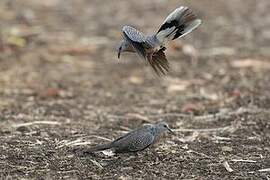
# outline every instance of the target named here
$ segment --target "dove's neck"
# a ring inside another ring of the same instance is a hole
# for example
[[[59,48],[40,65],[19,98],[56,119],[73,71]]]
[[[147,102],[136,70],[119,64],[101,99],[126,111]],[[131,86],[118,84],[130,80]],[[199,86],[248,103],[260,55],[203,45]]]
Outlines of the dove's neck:
[[[128,41],[124,40],[122,41],[120,46],[122,47],[122,52],[135,52],[133,47],[132,46]]]
[[[154,136],[157,134],[157,128],[153,125],[148,125],[148,128],[151,134]]]
[[[155,49],[160,49],[160,48],[162,45],[158,39],[157,39],[156,35],[150,35],[152,36],[148,36],[146,39],[147,43],[148,43]]]
[[[157,126],[156,125],[152,125],[148,127],[150,128],[149,129],[152,135],[155,136],[156,136],[164,132],[164,130],[163,130]]]

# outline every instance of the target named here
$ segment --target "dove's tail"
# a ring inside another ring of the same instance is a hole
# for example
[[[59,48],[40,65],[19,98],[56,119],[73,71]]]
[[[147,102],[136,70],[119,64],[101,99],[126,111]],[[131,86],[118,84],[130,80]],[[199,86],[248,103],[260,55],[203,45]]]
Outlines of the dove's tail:
[[[87,152],[93,152],[102,151],[108,149],[112,148],[111,147],[111,143],[109,143],[107,144],[97,145],[97,146],[87,149]]]
[[[193,12],[192,10],[187,7],[185,7],[181,6],[175,10],[166,18],[164,22],[161,26],[156,35],[156,37],[161,43],[165,43],[169,41],[183,36],[189,33],[196,28],[201,24],[201,20],[197,18],[197,17]]]

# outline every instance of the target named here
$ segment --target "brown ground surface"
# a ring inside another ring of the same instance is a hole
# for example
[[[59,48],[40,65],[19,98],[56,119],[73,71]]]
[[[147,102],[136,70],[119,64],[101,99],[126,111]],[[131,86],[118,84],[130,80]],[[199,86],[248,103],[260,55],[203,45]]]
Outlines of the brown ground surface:
[[[114,0],[49,0],[45,1],[29,0],[0,0],[0,149],[0,178],[31,179],[160,179],[270,179],[270,52],[270,0],[232,0],[228,1],[220,0],[187,1],[171,0]],[[147,33],[155,31],[167,14],[179,5],[189,5],[203,20],[202,26],[188,36],[171,44],[167,52],[172,69],[168,76],[160,78],[156,77],[150,67],[138,59],[137,55],[129,54],[123,55],[121,61],[117,61],[115,47],[121,38],[120,30],[122,25],[127,24],[132,25]],[[70,151],[75,147],[85,147],[105,142],[104,138],[113,139],[129,129],[133,129],[147,122],[154,122],[166,120],[176,132],[176,136],[166,135],[159,146],[151,148],[135,157],[128,154],[118,157],[102,154],[81,156]]]

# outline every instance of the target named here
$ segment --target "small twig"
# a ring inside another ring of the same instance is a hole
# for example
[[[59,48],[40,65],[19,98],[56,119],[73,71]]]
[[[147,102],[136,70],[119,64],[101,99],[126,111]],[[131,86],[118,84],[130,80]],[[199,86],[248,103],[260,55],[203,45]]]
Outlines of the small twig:
[[[187,152],[190,153],[194,153],[198,155],[202,156],[206,158],[210,158],[208,159],[212,158],[212,157],[202,153],[192,150],[188,150]]]
[[[52,125],[60,125],[61,123],[60,122],[52,121],[33,121],[33,122],[18,124],[11,125],[16,128],[21,127],[35,125],[39,124]]]
[[[175,129],[172,131],[177,132],[209,132],[220,131],[218,132],[222,131],[226,131],[230,129],[232,127],[230,126],[225,126],[227,127],[215,128],[201,129]]]
[[[109,141],[109,142],[113,140],[105,137],[94,135],[90,135],[92,136],[88,136],[91,137],[103,140],[108,141]]]
[[[219,140],[224,141],[222,140],[230,141],[231,139],[232,138],[218,136],[215,136],[211,139],[215,140]]]
[[[153,123],[153,121],[149,120],[148,117],[140,115],[141,114],[128,114],[123,116],[119,115],[108,115],[108,118],[122,119],[126,120],[133,119],[137,119],[142,120],[149,123]]]
[[[62,145],[57,146],[57,150],[59,148],[61,148],[65,146],[72,146],[77,143],[82,142],[82,141],[81,137],[80,139],[75,139],[77,140],[71,141],[64,140],[58,143]]]
[[[130,119],[130,117],[117,115],[109,115],[106,117],[110,118],[123,119]]]
[[[101,164],[94,160],[90,159],[90,161],[100,169],[103,169],[103,166]]]
[[[225,161],[222,163],[225,168],[228,172],[233,172],[235,170],[232,169],[227,161]]]
[[[127,127],[123,126],[121,126],[119,127],[125,131],[131,131],[131,129]]]
[[[170,117],[175,117],[186,118],[190,118],[194,116],[192,115],[177,113],[163,113],[165,114],[153,115],[147,117],[151,118],[155,118]]]
[[[88,141],[84,141],[82,138],[78,138],[80,139],[77,139],[73,141],[67,141],[65,140],[58,143],[62,145],[60,145],[56,148],[61,148],[65,146],[73,147],[74,146],[87,145],[92,143]],[[108,141],[110,141],[112,140],[104,137],[93,135],[89,137],[93,137]]]
[[[266,168],[264,169],[257,170],[260,172],[270,172],[270,168]]]
[[[69,145],[65,145],[68,146],[75,146],[88,145],[92,143],[89,142],[76,142]]]
[[[258,161],[251,160],[237,159],[233,159],[230,161],[235,162],[243,162],[252,163],[256,163]]]

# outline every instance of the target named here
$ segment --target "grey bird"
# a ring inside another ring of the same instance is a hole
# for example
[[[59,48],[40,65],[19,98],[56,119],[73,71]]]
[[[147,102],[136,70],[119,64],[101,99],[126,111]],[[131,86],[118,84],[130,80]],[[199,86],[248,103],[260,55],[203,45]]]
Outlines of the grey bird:
[[[92,152],[102,151],[108,149],[112,150],[115,153],[125,153],[136,152],[141,151],[145,149],[156,142],[161,134],[162,134],[167,131],[173,133],[173,132],[169,127],[167,123],[163,122],[160,122],[156,124],[149,124],[137,129],[130,132],[118,138],[111,142],[106,144],[98,145],[87,150],[87,152],[93,153]]]
[[[189,33],[196,28],[201,24],[201,20],[194,14],[192,10],[187,7],[181,6],[173,11],[165,20],[162,24],[159,29],[155,34],[147,36],[142,33],[136,29],[130,26],[124,26],[122,29],[123,39],[120,44],[118,48],[118,57],[119,59],[122,52],[132,52],[137,53],[140,57],[148,62],[159,76],[162,74],[165,75],[169,70],[169,63],[164,52],[166,49],[166,44],[171,41],[178,38],[182,37]]]

